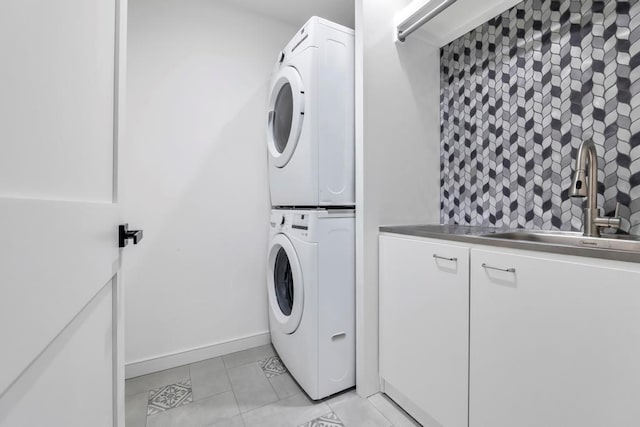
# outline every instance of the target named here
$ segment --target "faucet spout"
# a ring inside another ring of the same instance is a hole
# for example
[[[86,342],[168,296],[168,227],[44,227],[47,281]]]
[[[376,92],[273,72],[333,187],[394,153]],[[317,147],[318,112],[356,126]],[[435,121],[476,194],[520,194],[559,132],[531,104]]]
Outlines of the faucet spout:
[[[583,198],[587,198],[583,216],[583,227],[585,236],[597,237],[600,236],[600,227],[620,228],[620,218],[600,218],[597,203],[597,183],[598,161],[595,143],[591,139],[581,143],[575,163],[575,170],[569,192],[570,197]]]
[[[575,162],[575,169],[569,194],[572,197],[578,197],[583,198],[588,197],[590,202],[595,199],[591,197],[591,190],[594,189],[597,195],[597,154],[594,142],[591,140],[583,142],[580,147]],[[587,183],[587,176],[589,180]]]

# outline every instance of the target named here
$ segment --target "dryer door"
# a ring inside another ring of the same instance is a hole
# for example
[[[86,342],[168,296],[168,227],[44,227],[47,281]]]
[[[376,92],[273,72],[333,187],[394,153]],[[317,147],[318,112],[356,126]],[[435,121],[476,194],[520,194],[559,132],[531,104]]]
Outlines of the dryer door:
[[[304,292],[302,272],[299,260],[294,248],[289,239],[283,234],[276,234],[271,242],[268,258],[267,279],[269,302],[270,308],[277,323],[277,327],[284,333],[289,334],[294,333],[300,323],[303,310]]]
[[[284,167],[292,157],[301,134],[304,117],[304,89],[302,79],[295,68],[288,66],[280,70],[272,85],[269,99],[267,129],[268,150],[272,161],[276,167]]]

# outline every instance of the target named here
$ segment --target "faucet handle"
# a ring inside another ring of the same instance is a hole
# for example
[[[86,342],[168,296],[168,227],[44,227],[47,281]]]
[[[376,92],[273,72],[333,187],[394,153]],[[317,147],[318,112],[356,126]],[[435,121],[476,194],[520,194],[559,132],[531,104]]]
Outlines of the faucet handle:
[[[622,224],[621,218],[619,214],[621,205],[620,202],[617,202],[613,217],[611,217],[608,221],[608,227],[613,229],[616,230],[620,228]]]
[[[596,217],[594,220],[596,227],[603,228],[611,228],[616,230],[620,228],[622,224],[621,218],[619,217],[620,203],[618,202],[615,209],[614,215],[610,217]]]

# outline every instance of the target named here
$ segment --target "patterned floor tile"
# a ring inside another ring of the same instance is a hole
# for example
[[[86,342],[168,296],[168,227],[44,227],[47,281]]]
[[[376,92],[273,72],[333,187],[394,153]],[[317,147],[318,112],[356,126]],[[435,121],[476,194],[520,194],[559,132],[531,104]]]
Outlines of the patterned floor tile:
[[[147,415],[152,415],[193,402],[191,380],[186,380],[181,382],[169,385],[167,385],[149,392],[149,396],[147,410]]]
[[[344,425],[335,413],[332,412],[320,417],[319,417],[304,424],[299,427],[344,427]]]
[[[260,366],[268,379],[288,372],[281,360],[278,356],[272,356],[258,362]]]

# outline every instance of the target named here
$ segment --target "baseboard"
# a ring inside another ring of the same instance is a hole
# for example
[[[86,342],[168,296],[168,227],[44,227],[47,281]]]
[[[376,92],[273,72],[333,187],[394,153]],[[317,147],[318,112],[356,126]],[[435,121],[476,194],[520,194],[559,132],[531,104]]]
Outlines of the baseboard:
[[[125,378],[131,378],[188,364],[215,357],[263,345],[269,344],[271,340],[269,332],[249,336],[231,340],[177,353],[169,354],[149,359],[131,362],[125,365]]]

